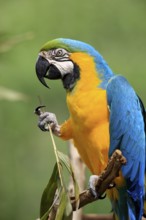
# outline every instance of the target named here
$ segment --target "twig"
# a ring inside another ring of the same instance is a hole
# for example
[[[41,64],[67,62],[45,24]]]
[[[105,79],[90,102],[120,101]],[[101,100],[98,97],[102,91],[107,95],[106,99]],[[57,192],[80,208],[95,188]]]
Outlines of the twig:
[[[73,144],[73,143],[71,140],[69,143],[69,156],[73,170],[74,170],[74,174],[77,181],[78,180],[79,191],[82,192],[85,188],[85,167],[86,167],[82,160],[81,159],[79,155],[77,150]],[[77,210],[77,211],[73,213],[73,217],[72,220],[81,220],[82,218],[82,209],[81,209]],[[69,195],[71,196],[75,195],[74,190],[74,186],[72,178],[70,178],[70,181],[68,189],[69,189]]]
[[[20,43],[24,41],[31,40],[34,38],[34,33],[30,31],[25,33],[17,35],[16,35],[10,38],[4,42],[0,42],[0,53],[2,53],[7,52],[11,49],[16,45],[19,43]]]
[[[83,215],[81,219],[82,220],[114,220],[113,215],[114,214],[89,214],[87,215]]]
[[[79,196],[79,208],[80,208],[86,205],[99,199],[102,194],[108,189],[110,185],[119,174],[119,173],[121,166],[125,164],[126,163],[126,159],[125,158],[122,154],[120,150],[116,150],[113,154],[108,163],[106,168],[105,169],[101,174],[96,184],[96,190],[99,196],[98,198],[95,198],[92,194],[90,190],[88,189],[82,192]],[[74,211],[76,211],[76,204],[75,197],[70,197],[73,210]],[[52,212],[54,213],[52,213],[50,213],[50,217],[53,215],[54,217],[54,214],[57,210],[58,206],[56,205],[55,205]],[[54,220],[52,219],[54,218],[49,218],[49,220]]]
[[[113,183],[114,179],[118,176],[121,166],[125,164],[126,163],[126,159],[125,158],[122,154],[120,150],[116,150],[113,154],[109,161],[107,166],[104,171],[103,171],[99,177],[99,178],[96,184],[96,190],[99,196],[101,196],[108,188],[111,183]],[[99,197],[97,198],[94,197],[89,189],[86,190],[80,194],[79,199],[80,200],[79,204],[79,208],[80,208],[88,204],[89,203],[93,202],[99,199]],[[76,201],[72,198],[71,199],[72,205],[74,212],[76,208]]]
[[[61,172],[60,168],[61,169],[60,163],[59,159],[56,145],[54,139],[52,132],[52,130],[49,124],[48,123],[48,127],[49,131],[53,146],[54,152],[56,159],[58,169],[60,181],[63,191],[64,189],[65,191],[64,186]]]

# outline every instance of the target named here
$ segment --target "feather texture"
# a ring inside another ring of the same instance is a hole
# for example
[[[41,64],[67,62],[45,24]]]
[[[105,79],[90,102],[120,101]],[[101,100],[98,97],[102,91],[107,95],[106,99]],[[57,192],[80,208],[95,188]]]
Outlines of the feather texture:
[[[109,82],[107,86],[107,91],[108,103],[110,107],[110,144],[109,155],[111,155],[116,148],[120,149],[127,160],[127,164],[122,167],[122,173],[126,181],[126,194],[128,211],[130,218],[134,220],[138,219],[140,220],[143,212],[144,182],[145,158],[145,142],[144,123],[142,115],[140,103],[138,98],[133,89],[129,84],[125,78],[121,76],[114,76]],[[121,188],[119,191],[119,199],[118,204],[123,198],[123,191],[121,194]],[[121,216],[125,215],[125,217],[119,219],[126,219],[127,214],[127,210],[122,209],[126,211],[119,215]]]
[[[120,220],[141,220],[143,212],[144,184],[145,160],[146,162],[145,151],[146,144],[145,141],[145,129],[144,122],[146,123],[144,107],[140,99],[136,94],[134,90],[123,76],[115,76],[115,75],[98,51],[88,44],[75,40],[59,38],[48,42],[42,47],[41,51],[48,51],[57,48],[62,48],[68,51],[70,60],[79,67],[79,77],[73,89],[67,93],[67,103],[70,114],[70,118],[61,126],[61,137],[66,140],[73,139],[81,157],[93,174],[99,174],[106,166],[109,157],[116,149],[120,149],[127,160],[127,164],[123,166],[117,178],[115,179],[116,187],[108,191],[116,218]]]

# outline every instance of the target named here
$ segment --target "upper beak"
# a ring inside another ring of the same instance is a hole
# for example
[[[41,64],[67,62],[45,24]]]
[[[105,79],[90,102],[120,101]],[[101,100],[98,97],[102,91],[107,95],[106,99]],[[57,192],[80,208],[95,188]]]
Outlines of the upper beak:
[[[49,71],[50,64],[44,57],[40,56],[39,57],[36,63],[36,73],[39,80],[42,84],[48,88],[49,88],[44,79],[45,75],[46,76],[48,69]]]
[[[45,78],[53,80],[60,79],[61,79],[62,75],[61,77],[61,73],[60,71],[55,64],[56,63],[53,63],[50,59],[50,61],[42,56],[40,55],[36,63],[36,73],[39,80],[42,84],[48,88],[49,88],[47,84],[44,79]]]

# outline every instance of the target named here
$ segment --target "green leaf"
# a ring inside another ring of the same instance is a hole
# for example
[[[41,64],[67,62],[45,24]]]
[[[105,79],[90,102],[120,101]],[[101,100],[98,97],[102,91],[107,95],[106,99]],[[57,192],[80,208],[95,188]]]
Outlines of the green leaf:
[[[70,161],[67,155],[63,154],[62,152],[58,151],[58,155],[60,160],[65,166],[69,172],[73,180],[74,190],[75,194],[75,198],[77,202],[79,198],[79,187],[74,174],[73,169],[71,165]]]
[[[71,175],[72,173],[71,164],[69,159],[68,156],[59,151],[58,152],[57,150],[58,156],[60,160],[65,166],[69,172]]]
[[[40,216],[41,220],[46,220],[49,212],[49,210],[53,202],[56,190],[58,186],[58,180],[59,176],[58,171],[57,164],[55,164],[51,177],[49,181],[49,182],[44,190],[43,194],[42,195],[40,209]]]
[[[63,220],[72,220],[73,212],[71,202],[69,197],[67,193],[66,195],[67,199],[66,206],[63,218]]]
[[[76,204],[76,208],[78,208],[79,196],[80,193],[78,184],[74,175],[73,170],[72,172],[72,176],[74,188],[75,196]]]
[[[61,152],[57,151],[58,156],[59,160],[59,164],[56,163],[53,170],[51,177],[42,195],[40,211],[40,214],[41,220],[47,220],[49,214],[52,209],[54,202],[55,204],[54,199],[56,191],[57,190],[58,190],[58,194],[57,197],[59,200],[60,201],[59,204],[57,211],[55,220],[71,220],[72,218],[72,209],[71,202],[66,190],[65,184],[64,184],[62,179],[60,179],[60,175],[62,176],[61,172],[59,175],[59,172],[63,171],[59,168],[61,170],[58,170],[58,167],[61,166],[65,166],[68,171],[72,177],[74,186],[75,194],[76,201],[78,201],[79,195],[79,190],[77,182],[75,178],[71,164],[69,159],[67,155],[66,155]]]
[[[63,218],[64,213],[66,205],[67,199],[64,189],[63,191],[62,189],[60,201],[57,211],[55,220],[62,220]]]
[[[60,202],[58,207],[56,216],[55,220],[72,220],[72,208],[70,200],[66,191],[63,189],[61,193],[61,195]]]

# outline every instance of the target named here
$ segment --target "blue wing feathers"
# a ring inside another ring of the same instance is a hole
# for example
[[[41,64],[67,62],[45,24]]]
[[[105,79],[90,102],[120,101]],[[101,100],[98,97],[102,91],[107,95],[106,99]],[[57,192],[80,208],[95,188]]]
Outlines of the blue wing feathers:
[[[126,157],[127,161],[126,165],[122,167],[122,173],[126,180],[127,186],[127,192],[130,197],[128,204],[128,210],[131,219],[138,220],[141,218],[143,207],[144,185],[145,156],[145,133],[144,120],[142,114],[141,103],[133,88],[129,84],[125,78],[121,76],[115,76],[110,79],[107,85],[107,97],[108,103],[110,110],[110,142],[109,155],[110,157],[114,150],[120,149],[125,157]],[[142,205],[136,205],[140,203]],[[121,219],[127,219],[121,217]],[[135,214],[136,218],[133,217]]]
[[[143,163],[142,157],[143,158],[145,154],[145,142],[144,125],[142,116],[139,105],[137,96],[132,88],[128,83],[124,77],[120,76],[116,76],[115,78],[110,81],[107,87],[107,93],[108,103],[110,107],[111,110],[110,115],[110,137],[111,141],[110,146],[109,155],[111,155],[115,149],[119,148],[125,156],[127,156],[131,164],[131,159],[132,159],[137,163]]]

